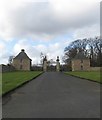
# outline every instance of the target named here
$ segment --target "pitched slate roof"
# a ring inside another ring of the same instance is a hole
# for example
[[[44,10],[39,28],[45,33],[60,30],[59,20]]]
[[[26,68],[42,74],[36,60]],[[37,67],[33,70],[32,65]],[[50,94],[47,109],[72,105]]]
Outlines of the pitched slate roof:
[[[24,49],[20,50],[22,51],[13,59],[27,59],[32,60],[26,55],[28,54],[26,54]]]
[[[75,59],[88,59],[84,54],[83,52],[79,52],[74,58]]]

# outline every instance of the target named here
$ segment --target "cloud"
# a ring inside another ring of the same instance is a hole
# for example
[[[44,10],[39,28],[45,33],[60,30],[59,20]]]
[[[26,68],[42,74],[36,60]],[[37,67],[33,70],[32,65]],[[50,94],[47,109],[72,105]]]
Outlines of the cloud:
[[[100,36],[100,28],[99,24],[95,24],[93,25],[84,27],[84,29],[82,28],[77,29],[75,32],[73,37],[75,40],[78,39],[91,38],[91,37]]]
[[[63,54],[64,47],[66,47],[69,43],[71,41],[75,39],[83,38],[88,37],[93,37],[99,35],[100,10],[99,6],[101,0],[8,0],[10,1],[4,0],[0,0],[0,41],[0,51],[2,54],[0,57],[1,63],[7,63],[9,55],[17,55],[23,47],[25,49],[30,58],[32,58],[34,64],[40,61],[40,52],[47,54],[48,58],[48,59],[52,59],[56,60],[56,56],[60,55],[60,58]],[[30,42],[31,40],[40,41],[44,41],[35,45]],[[14,41],[12,40],[16,40],[15,44],[11,44],[11,48],[9,48],[8,43],[13,43]],[[48,41],[49,39],[49,43],[46,44],[45,41]],[[66,42],[66,36],[68,37]]]
[[[19,40],[18,43],[16,43],[13,49],[14,53],[12,54],[16,56],[21,50],[21,49],[25,49],[25,51],[32,60],[32,63],[35,64],[40,63],[41,58],[40,57],[41,52],[45,55],[47,55],[48,60],[53,59],[56,61],[56,57],[59,56],[60,56],[60,60],[63,54],[63,45],[61,45],[65,43],[59,43],[61,42],[57,43],[52,44],[50,43],[47,45],[43,44],[35,45],[29,44],[31,43],[27,40],[25,39],[23,40]]]
[[[8,63],[9,56],[12,54],[8,51],[8,50],[6,46],[6,45],[7,44],[2,41],[0,41],[0,63]]]
[[[83,29],[87,26],[93,25],[99,22],[99,0],[96,3],[96,0],[64,0],[48,0],[41,2],[34,2],[31,0],[30,1],[26,0],[16,1],[18,0],[9,0],[9,4],[6,0],[0,0],[1,5],[0,6],[0,37],[6,39],[4,40],[9,40],[14,38],[18,38],[20,39],[30,37],[33,39],[40,39],[38,38],[46,39],[50,39],[59,35],[62,34],[62,35],[66,33],[67,34],[71,31],[75,31],[78,29]]]

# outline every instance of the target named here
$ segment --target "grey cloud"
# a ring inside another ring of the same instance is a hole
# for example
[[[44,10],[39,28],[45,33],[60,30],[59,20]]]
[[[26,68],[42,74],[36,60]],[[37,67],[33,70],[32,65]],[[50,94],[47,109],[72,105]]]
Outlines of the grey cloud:
[[[50,5],[51,4],[47,2],[45,3],[31,3],[27,4],[24,6],[17,9],[11,13],[12,15],[11,17],[12,29],[13,27],[12,32],[14,36],[25,37],[23,36],[38,35],[45,34],[52,35],[56,35],[67,32],[71,30],[76,30],[74,29],[81,28],[87,26],[91,26],[93,24],[97,23],[99,20],[98,11],[97,7],[91,7],[93,8],[89,10],[91,11],[86,11],[82,13],[74,15],[71,16],[71,15],[67,14],[67,10],[65,13],[64,18],[61,18],[64,15],[60,14],[60,18],[56,15],[52,9]],[[86,8],[87,10],[87,5]],[[71,10],[70,13],[71,14]]]

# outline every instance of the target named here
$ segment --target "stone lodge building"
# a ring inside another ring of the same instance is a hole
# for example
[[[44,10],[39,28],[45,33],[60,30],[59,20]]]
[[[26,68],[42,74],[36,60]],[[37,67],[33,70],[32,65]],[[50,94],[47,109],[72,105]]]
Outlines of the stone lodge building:
[[[75,57],[75,58],[71,60],[72,71],[90,71],[90,59],[87,58],[83,53],[84,52],[79,52]]]
[[[13,61],[12,65],[14,66],[16,70],[26,70],[30,71],[31,69],[31,62],[32,60],[26,55],[28,54],[26,54],[24,49],[22,49],[20,53],[13,59]]]

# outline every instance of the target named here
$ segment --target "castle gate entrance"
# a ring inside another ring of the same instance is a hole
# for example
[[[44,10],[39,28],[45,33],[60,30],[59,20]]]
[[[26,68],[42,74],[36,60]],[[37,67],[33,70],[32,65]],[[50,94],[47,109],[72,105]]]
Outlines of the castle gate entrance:
[[[60,67],[59,56],[57,56],[57,60],[55,61],[52,60],[52,58],[49,62],[46,57],[46,55],[43,60],[43,71],[46,71],[44,72],[49,71],[58,71],[56,72],[60,71]]]

